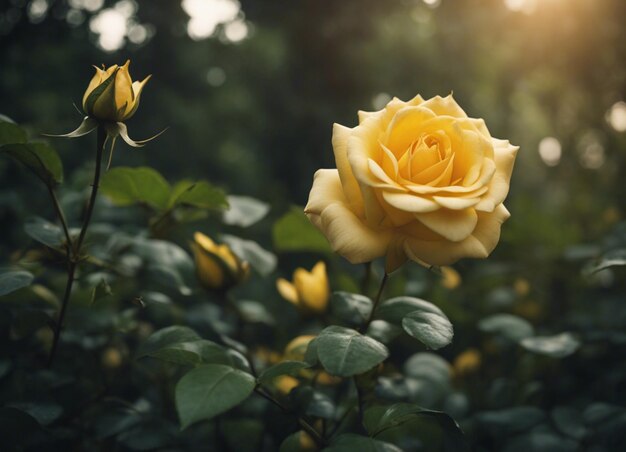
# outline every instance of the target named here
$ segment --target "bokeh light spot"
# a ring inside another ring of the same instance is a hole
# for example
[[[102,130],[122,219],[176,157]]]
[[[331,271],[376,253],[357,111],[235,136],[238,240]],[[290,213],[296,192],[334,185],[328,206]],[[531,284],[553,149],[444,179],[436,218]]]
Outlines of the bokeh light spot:
[[[606,119],[613,129],[619,132],[626,132],[626,103],[622,101],[615,103],[607,113]]]
[[[539,142],[538,150],[540,157],[544,163],[548,166],[555,166],[559,164],[562,154],[562,149],[561,144],[557,138],[551,137],[545,137]]]

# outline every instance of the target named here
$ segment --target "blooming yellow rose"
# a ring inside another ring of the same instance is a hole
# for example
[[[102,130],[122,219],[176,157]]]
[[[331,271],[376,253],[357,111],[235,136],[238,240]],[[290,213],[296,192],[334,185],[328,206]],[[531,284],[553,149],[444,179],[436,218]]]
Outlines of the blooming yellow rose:
[[[330,292],[326,266],[323,261],[319,261],[310,272],[302,268],[297,268],[293,275],[293,283],[283,278],[279,278],[276,283],[279,293],[288,301],[305,311],[320,313],[324,312],[327,308]]]
[[[212,289],[220,289],[224,290],[233,286],[246,279],[249,274],[249,264],[237,257],[227,245],[223,244],[218,245],[206,235],[197,231],[194,235],[194,242],[192,246],[196,263],[197,273],[200,283],[207,288]]]
[[[464,257],[485,258],[494,249],[499,239],[501,224],[510,216],[503,203],[508,192],[511,173],[518,148],[507,141],[492,138],[483,120],[469,118],[451,96],[444,98],[438,96],[425,101],[420,95],[407,102],[394,98],[382,110],[375,112],[359,112],[359,124],[351,129],[335,123],[332,140],[337,168],[317,170],[305,211],[310,219],[327,237],[333,249],[353,263],[369,262],[383,255],[387,258],[386,270],[391,273],[408,259],[431,265],[448,265]]]
[[[123,122],[134,114],[139,106],[140,96],[143,88],[151,76],[146,77],[142,82],[132,80],[128,71],[130,59],[122,66],[114,65],[105,70],[94,66],[96,71],[83,96],[83,108],[87,115],[101,121]]]

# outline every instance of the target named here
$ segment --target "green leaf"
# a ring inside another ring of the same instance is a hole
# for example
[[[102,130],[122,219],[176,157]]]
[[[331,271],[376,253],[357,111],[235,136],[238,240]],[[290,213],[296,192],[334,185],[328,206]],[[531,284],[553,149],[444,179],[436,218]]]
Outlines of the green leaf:
[[[541,409],[531,406],[519,406],[505,409],[479,412],[476,416],[477,422],[486,430],[495,436],[506,438],[529,430],[536,425],[544,423],[546,419],[546,415]]]
[[[253,392],[255,385],[255,379],[249,374],[225,365],[212,364],[193,369],[183,377],[176,386],[175,393],[176,405],[182,429],[198,421],[210,419],[230,409],[244,401]]]
[[[413,355],[406,360],[404,366],[404,373],[409,377],[419,379],[425,379],[442,386],[448,386],[450,382],[452,370],[449,362],[434,353],[426,352],[422,352]]]
[[[437,349],[443,347],[451,342],[453,335],[452,325],[449,320],[442,311],[438,307],[431,303],[417,298],[402,296],[384,301],[377,310],[375,314],[376,318],[384,320],[396,325],[400,325],[408,334],[424,343],[428,348]]]
[[[245,322],[252,323],[262,323],[270,326],[275,325],[276,322],[273,316],[264,304],[256,301],[248,300],[235,300],[234,303],[241,317]]]
[[[310,367],[310,366],[307,362],[297,361],[284,361],[276,364],[263,371],[260,375],[258,379],[260,383],[268,383],[272,380],[279,376],[284,375],[296,375],[303,369]]]
[[[150,335],[140,347],[137,353],[137,358],[151,355],[163,348],[170,347],[182,343],[200,340],[201,338],[195,331],[188,327],[184,326],[170,326],[157,331]]]
[[[371,369],[386,359],[389,353],[386,347],[381,343],[354,330],[337,326],[329,326],[320,333],[316,340],[317,355],[322,365],[330,374],[345,377],[361,374]]]
[[[421,311],[415,311],[405,316],[402,322],[403,329],[410,335],[420,341],[430,349],[436,350],[449,344],[452,340],[454,334],[452,325],[448,318],[442,313],[437,313]]]
[[[160,360],[180,365],[195,366],[201,364],[219,364],[232,365],[233,361],[225,349],[220,345],[210,341],[202,339],[193,341],[178,343],[160,349],[148,355]]]
[[[405,316],[415,311],[422,312],[429,312],[435,314],[439,314],[443,315],[443,312],[435,305],[427,301],[413,297],[405,296],[400,296],[383,301],[376,310],[375,314],[375,318],[387,321],[398,326],[402,326],[402,322]]]
[[[136,360],[145,357],[151,357],[176,364],[182,365],[195,366],[203,363],[208,364],[232,364],[232,360],[225,348],[213,342],[207,340],[201,339],[197,333],[188,327],[180,326],[172,326],[160,330],[152,334],[139,349],[136,356]]]
[[[0,117],[0,145],[20,143],[26,143],[27,139],[26,131],[16,124],[5,117]]]
[[[136,168],[124,167],[117,167],[110,170],[102,176],[101,189],[102,194],[107,197],[116,205],[125,206],[140,203],[146,204],[157,210],[163,210],[167,208],[170,196],[170,186],[160,173],[153,169],[148,167],[140,167]]]
[[[14,144],[7,144],[0,146],[0,152],[4,153],[12,157],[27,167],[48,186],[53,187],[63,181],[63,168],[61,160],[57,153],[52,147],[45,143],[16,143]]]
[[[444,431],[444,450],[447,452],[459,452],[469,450],[463,433],[458,424],[447,414],[443,412],[433,410],[425,409],[417,405],[405,403],[399,403],[389,406],[380,416],[380,407],[375,406],[366,410],[365,418],[367,419],[366,426],[371,436],[376,437],[384,431],[401,425],[412,420],[417,416],[422,416],[433,417],[438,423]]]
[[[168,202],[168,207],[180,205],[185,205],[205,209],[225,209],[229,204],[223,190],[212,185],[205,181],[198,181],[196,182],[185,180],[177,183],[172,190]]]
[[[270,208],[269,204],[251,197],[231,195],[228,195],[228,201],[229,209],[224,212],[223,219],[224,223],[231,225],[243,227],[248,227],[256,223],[266,216]]]
[[[304,354],[304,361],[308,363],[311,367],[315,365],[319,362],[317,351],[317,337],[311,340],[308,344]]]
[[[478,325],[479,329],[485,332],[498,334],[514,342],[517,342],[534,334],[534,327],[526,320],[514,315],[504,313],[492,315],[481,320]]]
[[[221,236],[222,240],[229,245],[232,250],[237,256],[246,261],[262,276],[266,276],[273,272],[277,263],[277,259],[274,254],[264,249],[256,242],[239,238],[235,236],[225,234]]]
[[[168,241],[158,240],[151,240],[140,237],[133,239],[132,249],[138,256],[144,260],[147,268],[148,275],[153,279],[163,285],[177,289],[181,294],[186,296],[192,293],[190,286],[195,282],[195,267],[191,258],[187,252],[177,245]]]
[[[318,231],[305,215],[302,208],[294,206],[291,210],[280,218],[273,226],[273,238],[274,248],[278,251],[286,252],[301,251],[305,251],[323,253],[330,253],[331,250],[327,240],[322,233]]]
[[[367,437],[354,434],[348,433],[340,435],[333,439],[331,446],[330,446],[322,450],[325,452],[352,452],[356,451],[363,452],[402,452],[402,449],[390,443],[384,442]]]
[[[40,217],[31,217],[26,222],[24,226],[25,232],[33,239],[51,248],[59,248],[63,245],[64,239],[64,235],[60,227]]]
[[[532,352],[552,357],[553,358],[563,358],[572,354],[580,347],[580,343],[570,332],[565,332],[560,334],[552,336],[544,336],[530,337],[523,339],[520,343],[524,348]]]
[[[34,276],[29,272],[19,270],[21,271],[7,271],[0,274],[0,296],[5,295],[30,285],[34,279]]]
[[[342,320],[352,325],[359,326],[363,324],[369,317],[372,309],[373,303],[371,299],[363,295],[344,292],[334,292],[330,301],[333,314]]]

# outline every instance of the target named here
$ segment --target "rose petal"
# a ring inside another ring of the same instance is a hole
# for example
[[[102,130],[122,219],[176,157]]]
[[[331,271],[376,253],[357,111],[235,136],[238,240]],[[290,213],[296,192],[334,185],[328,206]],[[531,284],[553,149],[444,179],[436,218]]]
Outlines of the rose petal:
[[[384,137],[382,141],[397,157],[401,156],[419,136],[423,123],[436,117],[433,112],[420,106],[409,106],[398,111],[393,118],[388,126]]]
[[[430,110],[437,115],[442,115],[451,116],[457,118],[467,118],[467,114],[465,112],[456,102],[451,94],[445,97],[436,96],[424,102],[421,106]]]
[[[434,212],[416,215],[417,219],[433,231],[451,241],[456,242],[462,241],[472,234],[477,224],[478,216],[474,209],[469,208],[462,210],[455,210],[441,209]]]
[[[496,169],[490,183],[488,192],[482,197],[481,201],[476,207],[477,211],[492,212],[497,206],[503,202],[507,195],[509,190],[510,180],[514,165],[516,155],[519,149],[519,146],[513,146],[507,141],[494,139],[495,155],[495,165]]]
[[[499,240],[502,223],[510,216],[504,205],[499,205],[493,212],[489,213],[478,212],[478,222],[472,235],[460,242],[421,240],[409,236],[404,243],[405,252],[412,260],[425,262],[436,266],[449,265],[464,257],[477,258],[485,258],[493,251]]]
[[[476,197],[472,198],[458,197],[454,197],[434,196],[431,198],[441,206],[447,209],[456,210],[462,210],[476,205],[482,200]]]
[[[363,203],[361,194],[357,180],[355,178],[349,163],[347,152],[348,141],[351,135],[352,129],[346,127],[335,123],[333,126],[332,143],[336,164],[345,194],[351,205],[357,213],[362,214],[363,208]]]
[[[419,196],[414,194],[383,191],[382,194],[384,200],[392,206],[402,211],[416,213],[420,213],[431,212],[440,209],[440,205],[430,199]]]
[[[308,204],[305,211],[311,220],[322,232],[328,239],[333,250],[353,263],[369,262],[385,254],[392,234],[387,230],[374,230],[369,227],[350,210],[343,192],[338,172],[334,170],[318,170],[315,177]],[[313,203],[315,208],[309,206]]]
[[[297,291],[295,286],[290,282],[283,278],[279,278],[276,282],[276,286],[278,291],[282,297],[293,304],[298,305],[299,303],[299,299]]]

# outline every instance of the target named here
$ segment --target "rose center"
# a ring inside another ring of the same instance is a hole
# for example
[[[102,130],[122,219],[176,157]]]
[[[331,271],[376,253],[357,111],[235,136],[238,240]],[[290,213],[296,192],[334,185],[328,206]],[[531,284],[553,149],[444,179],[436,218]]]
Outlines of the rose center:
[[[423,134],[410,144],[398,161],[398,173],[405,181],[423,185],[440,186],[450,185],[454,159],[449,140],[441,131],[429,134]]]

